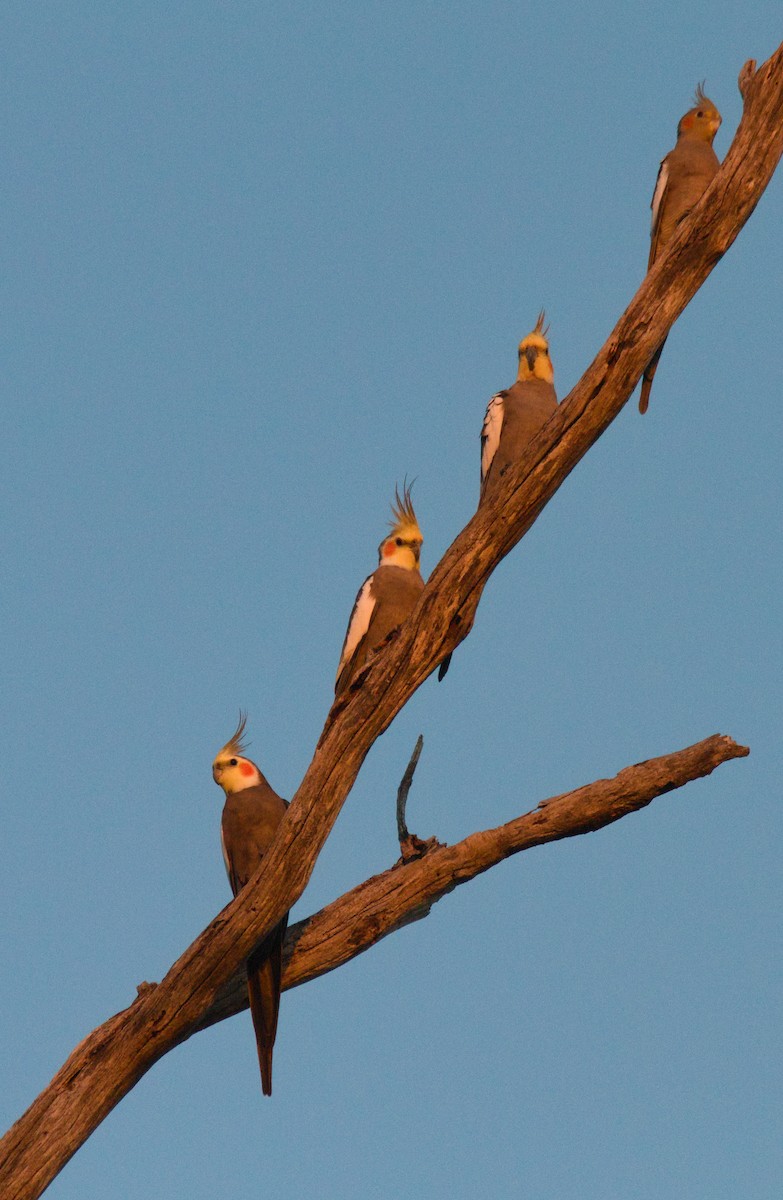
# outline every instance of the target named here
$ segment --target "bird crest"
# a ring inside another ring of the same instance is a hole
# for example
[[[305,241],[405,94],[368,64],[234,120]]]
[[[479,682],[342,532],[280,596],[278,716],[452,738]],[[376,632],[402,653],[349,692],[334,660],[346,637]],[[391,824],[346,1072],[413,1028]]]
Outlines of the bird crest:
[[[533,330],[523,338],[519,345],[518,351],[520,358],[524,355],[526,350],[530,347],[538,349],[548,349],[548,342],[547,337],[550,326],[546,323],[546,315],[544,310],[542,309],[539,314]]]
[[[230,756],[238,756],[242,755],[248,744],[243,737],[245,731],[247,720],[247,714],[240,710],[239,719],[239,723],[235,732],[219,753],[218,757],[224,754]]]
[[[544,338],[546,338],[548,334],[550,326],[547,324],[545,328],[546,317],[545,310],[542,309],[539,314],[533,332],[539,334]]]
[[[710,104],[712,107],[712,103],[706,95],[704,91],[704,83],[707,81],[701,81],[696,87],[694,97],[694,105],[697,107],[703,104]]]
[[[678,125],[678,137],[684,133],[711,142],[721,122],[721,116],[716,106],[704,92],[704,80],[697,85],[694,96],[693,107],[684,114]]]
[[[400,496],[399,489],[395,485],[395,500],[391,507],[393,519],[389,522],[392,535],[402,537],[408,540],[414,538],[422,540],[422,536],[411,500],[411,486],[404,483],[402,496]]]

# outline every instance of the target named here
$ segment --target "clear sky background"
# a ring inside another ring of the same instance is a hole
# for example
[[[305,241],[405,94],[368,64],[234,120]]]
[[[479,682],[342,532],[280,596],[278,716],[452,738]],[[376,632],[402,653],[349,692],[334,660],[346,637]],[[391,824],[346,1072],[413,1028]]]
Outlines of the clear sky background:
[[[91,1028],[132,1001],[138,981],[157,979],[230,897],[218,843],[222,798],[209,765],[247,707],[253,756],[282,795],[294,794],[324,722],[349,609],[385,529],[395,483],[413,475],[428,572],[476,508],[480,425],[489,395],[515,379],[517,342],[546,307],[558,390],[564,397],[602,344],[644,275],[655,172],[700,79],[725,118],[715,148],[723,158],[742,112],[736,76],[747,57],[767,58],[783,35],[775,3],[471,3],[174,3],[5,0],[2,19],[2,296],[4,564],[0,994],[0,1125],[12,1123]],[[778,1196],[781,1177],[780,843],[783,175],[776,177],[744,231],[674,328],[643,419],[633,399],[493,578],[445,683],[427,682],[372,752],[294,917],[304,915],[396,860],[395,791],[419,731],[426,743],[409,804],[410,827],[449,842],[512,818],[546,797],[722,731],[751,746],[752,754],[600,833],[526,853],[489,872],[347,967],[283,997],[272,1101],[262,1100],[249,1015],[243,1014],[179,1047],[139,1083],[50,1187],[55,1200],[334,1196],[343,1200],[535,1197],[539,1200],[753,1200]]]

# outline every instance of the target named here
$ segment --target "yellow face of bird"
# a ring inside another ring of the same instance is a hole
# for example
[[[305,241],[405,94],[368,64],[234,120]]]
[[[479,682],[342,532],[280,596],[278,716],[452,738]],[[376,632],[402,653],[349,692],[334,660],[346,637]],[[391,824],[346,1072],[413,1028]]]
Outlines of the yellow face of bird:
[[[720,114],[716,107],[703,92],[700,86],[696,93],[694,107],[687,112],[681,119],[678,126],[678,138],[682,136],[703,141],[711,144],[720,126],[722,119]]]
[[[390,565],[399,566],[409,570],[419,569],[420,555],[423,538],[417,527],[402,530],[385,539],[379,546],[379,565]]]
[[[260,772],[252,761],[242,756],[241,752],[244,748],[242,738],[247,718],[241,714],[239,725],[233,736],[220,751],[214,760],[212,766],[213,777],[216,783],[223,788],[224,792],[228,796],[260,783],[261,777]]]
[[[402,498],[395,490],[395,502],[392,506],[393,519],[391,533],[379,545],[379,565],[395,565],[410,570],[418,569],[423,538],[410,498],[410,489],[405,487]]]
[[[228,755],[221,751],[214,761],[212,767],[213,778],[218,785],[222,787],[227,796],[260,783],[260,773],[255,765],[249,760],[243,757],[235,755]]]
[[[522,339],[519,345],[519,358],[518,381],[522,382],[537,379],[553,385],[554,374],[549,352],[549,343],[542,332],[535,330]]]

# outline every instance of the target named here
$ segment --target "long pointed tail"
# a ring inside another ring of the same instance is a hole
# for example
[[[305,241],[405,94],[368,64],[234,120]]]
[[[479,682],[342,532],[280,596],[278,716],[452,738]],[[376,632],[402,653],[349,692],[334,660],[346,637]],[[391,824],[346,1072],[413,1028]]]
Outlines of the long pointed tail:
[[[248,994],[257,1047],[263,1094],[269,1097],[272,1093],[272,1059],[278,1018],[282,972],[282,950],[287,924],[287,915],[247,961]]]
[[[649,405],[649,400],[653,381],[661,355],[665,345],[666,339],[663,340],[645,369],[642,379],[641,392],[639,403],[639,412],[642,414],[646,413]]]

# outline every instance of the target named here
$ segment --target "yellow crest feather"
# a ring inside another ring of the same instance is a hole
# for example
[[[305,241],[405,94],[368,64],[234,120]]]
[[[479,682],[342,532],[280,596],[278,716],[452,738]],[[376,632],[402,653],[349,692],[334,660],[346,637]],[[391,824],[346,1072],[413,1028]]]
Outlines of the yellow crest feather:
[[[415,534],[421,537],[421,533],[411,500],[411,490],[414,480],[409,486],[404,481],[402,497],[397,486],[395,486],[395,500],[391,507],[393,520],[389,522],[392,534],[402,536],[406,534]]]
[[[547,337],[550,327],[547,323],[545,327],[546,316],[545,311],[542,309],[539,314],[535,325],[532,331],[526,335],[519,344],[518,352],[521,357],[529,346],[533,346],[539,349],[548,349],[548,339]]]
[[[545,310],[542,309],[539,314],[533,331],[532,332],[540,334],[542,337],[546,338],[548,334],[550,326],[548,324],[544,327],[546,319]]]
[[[704,81],[698,84],[695,92],[694,101],[695,108],[701,107],[706,108],[713,112],[720,118],[720,115],[716,106],[712,100],[704,93]]]
[[[230,739],[220,751],[220,755],[225,754],[232,756],[242,755],[248,744],[243,738],[247,721],[247,713],[240,710],[239,717],[239,723],[236,730]]]

